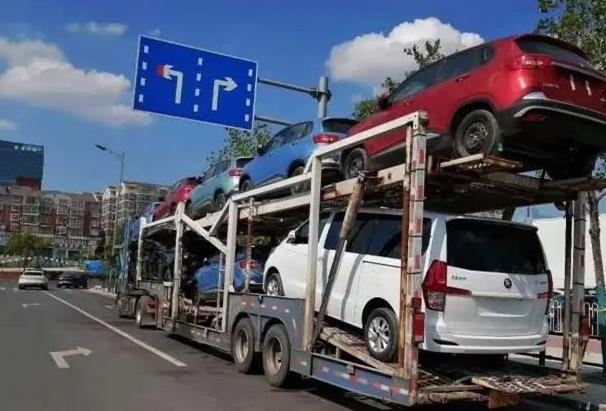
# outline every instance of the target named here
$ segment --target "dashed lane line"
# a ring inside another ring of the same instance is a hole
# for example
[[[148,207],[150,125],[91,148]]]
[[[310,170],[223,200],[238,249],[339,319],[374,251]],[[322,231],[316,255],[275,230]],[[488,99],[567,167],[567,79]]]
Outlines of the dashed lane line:
[[[169,362],[178,367],[184,367],[188,365],[166,353],[154,347],[119,329],[96,317],[82,309],[55,295],[45,290],[44,293],[67,306],[77,311],[83,315],[107,328],[117,334],[125,338],[144,349]]]

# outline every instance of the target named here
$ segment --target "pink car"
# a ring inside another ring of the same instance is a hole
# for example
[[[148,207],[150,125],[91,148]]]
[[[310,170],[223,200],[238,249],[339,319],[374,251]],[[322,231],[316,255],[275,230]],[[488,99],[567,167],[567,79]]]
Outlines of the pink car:
[[[153,211],[153,220],[155,221],[174,214],[178,203],[189,200],[192,190],[201,183],[201,177],[186,177],[176,182],[169,190],[166,197],[160,197],[160,205]]]

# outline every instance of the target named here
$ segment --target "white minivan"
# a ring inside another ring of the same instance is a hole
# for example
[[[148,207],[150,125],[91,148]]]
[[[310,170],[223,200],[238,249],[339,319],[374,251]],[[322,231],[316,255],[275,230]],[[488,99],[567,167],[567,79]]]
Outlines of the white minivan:
[[[422,286],[425,317],[425,338],[420,348],[434,352],[476,354],[501,354],[544,350],[548,334],[546,311],[552,288],[551,278],[535,228],[528,225],[476,217],[425,213],[422,244],[424,275]],[[396,351],[397,321],[399,300],[401,227],[401,210],[377,209],[360,209],[342,259],[327,310],[327,316],[362,329],[368,350],[375,358],[385,361],[393,360]],[[264,285],[267,294],[303,298],[305,289],[308,245],[308,222],[291,232],[273,251],[265,264]],[[334,255],[345,211],[331,211],[321,213],[317,276],[316,309],[320,306],[322,293]]]

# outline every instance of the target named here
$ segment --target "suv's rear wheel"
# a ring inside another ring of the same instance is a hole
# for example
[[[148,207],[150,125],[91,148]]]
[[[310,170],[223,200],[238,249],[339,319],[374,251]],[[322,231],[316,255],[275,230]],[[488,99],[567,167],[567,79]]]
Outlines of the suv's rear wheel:
[[[291,194],[294,195],[302,193],[308,190],[309,188],[309,184],[307,183],[301,183],[291,187]],[[304,170],[304,166],[299,165],[299,166],[294,167],[294,168],[290,173],[289,177],[294,177],[303,174]]]
[[[252,189],[252,184],[250,180],[248,179],[246,179],[241,183],[240,188],[240,192],[244,192],[248,191]]]
[[[214,203],[214,207],[216,211],[221,211],[225,205],[226,203],[226,197],[224,193],[222,192],[218,192],[215,196]]]
[[[365,150],[362,148],[357,148],[348,153],[343,163],[343,173],[345,179],[349,179],[357,177],[360,172],[367,170],[368,166],[368,157]]]
[[[385,307],[374,308],[368,317],[364,325],[364,339],[368,350],[371,356],[381,361],[389,362],[393,359],[397,350],[397,321],[395,313],[391,308]]]
[[[476,109],[467,114],[457,126],[454,135],[454,148],[455,154],[461,157],[477,154],[491,154],[495,149],[501,137],[502,132],[496,118],[493,113],[485,109]]]

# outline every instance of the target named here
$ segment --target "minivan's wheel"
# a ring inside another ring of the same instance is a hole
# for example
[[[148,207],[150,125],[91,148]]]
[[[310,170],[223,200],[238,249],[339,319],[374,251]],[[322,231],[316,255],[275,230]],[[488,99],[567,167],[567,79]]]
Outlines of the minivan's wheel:
[[[345,179],[349,179],[354,178],[358,176],[359,172],[367,170],[368,166],[368,158],[366,152],[363,148],[357,148],[348,153],[343,163],[343,173]]]
[[[241,373],[251,373],[256,368],[257,356],[254,350],[254,343],[255,339],[253,327],[250,319],[247,317],[240,320],[233,331],[231,343],[231,353],[237,370]]]
[[[270,385],[277,387],[281,387],[286,385],[290,376],[290,365],[291,345],[285,327],[281,324],[275,324],[270,328],[265,336],[263,343],[263,350],[262,354],[263,360],[263,368],[265,376]]]
[[[364,337],[367,348],[371,356],[381,361],[392,361],[397,350],[397,321],[395,313],[392,309],[385,307],[381,307],[373,310],[368,317],[364,326]]]
[[[282,282],[279,273],[274,271],[269,274],[266,283],[266,291],[267,295],[274,296],[284,296],[284,292]]]
[[[218,211],[222,210],[226,203],[226,197],[224,193],[220,192],[216,194],[214,201],[214,207],[216,211]]]
[[[497,144],[501,138],[501,130],[496,118],[493,113],[485,109],[476,109],[467,114],[461,121],[456,128],[454,135],[454,148],[455,154],[461,157],[477,154],[491,154],[496,148]]]
[[[291,194],[294,195],[302,193],[309,190],[309,184],[307,183],[301,183],[291,187]],[[304,166],[296,166],[291,172],[289,176],[290,177],[294,177],[303,174],[304,170]]]
[[[243,181],[240,186],[240,192],[244,192],[248,191],[252,189],[252,184],[250,180],[248,179],[247,179]]]

